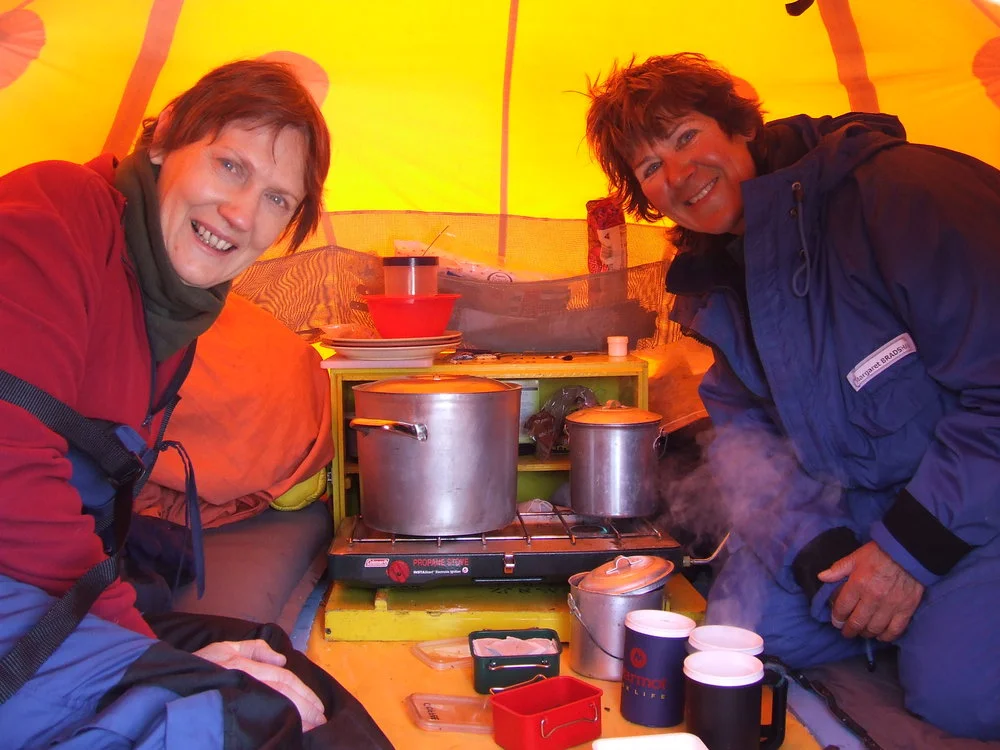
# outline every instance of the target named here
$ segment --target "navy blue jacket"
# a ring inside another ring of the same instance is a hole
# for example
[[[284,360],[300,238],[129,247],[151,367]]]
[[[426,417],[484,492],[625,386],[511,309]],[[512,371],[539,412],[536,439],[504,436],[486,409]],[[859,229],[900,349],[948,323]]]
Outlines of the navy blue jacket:
[[[788,590],[803,589],[810,597],[822,588],[814,575],[870,538],[925,586],[945,575],[961,558],[1000,532],[1000,172],[972,157],[940,148],[909,143],[895,117],[854,113],[837,118],[799,116],[769,123],[752,146],[759,176],[742,184],[746,222],[742,256],[720,240],[678,255],[667,274],[667,289],[679,295],[671,317],[715,349],[715,363],[703,380],[700,393],[716,427],[769,435],[789,449],[783,464],[774,445],[766,449],[776,462],[774,487],[756,488],[734,514],[734,529]]]

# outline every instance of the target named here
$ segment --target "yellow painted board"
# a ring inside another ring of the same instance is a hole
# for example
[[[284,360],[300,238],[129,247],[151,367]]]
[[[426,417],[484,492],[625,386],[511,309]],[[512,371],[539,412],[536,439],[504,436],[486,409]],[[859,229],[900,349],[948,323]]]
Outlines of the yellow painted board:
[[[554,629],[564,641],[569,639],[569,615],[566,603],[567,586],[562,585],[492,586],[452,586],[432,588],[367,589],[353,588],[337,583],[332,588],[326,605],[325,637],[330,640],[371,641],[430,640],[464,636],[478,628],[507,629],[542,627]]]
[[[507,629],[542,627],[554,629],[563,641],[570,641],[571,619],[567,604],[568,585],[516,585],[494,586],[476,585],[421,588],[395,588],[367,589],[335,583],[331,588],[325,607],[324,633],[327,640],[374,641],[432,640],[465,636],[477,629]],[[701,622],[705,602],[682,575],[674,575],[668,583],[668,607]]]

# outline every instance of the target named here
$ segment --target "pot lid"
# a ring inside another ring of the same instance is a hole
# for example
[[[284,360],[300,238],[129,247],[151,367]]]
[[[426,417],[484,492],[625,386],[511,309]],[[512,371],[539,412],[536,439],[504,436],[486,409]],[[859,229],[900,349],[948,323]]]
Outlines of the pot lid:
[[[581,409],[566,416],[567,421],[580,424],[619,426],[655,423],[661,420],[661,415],[635,407],[626,406],[614,400],[610,400],[602,405]]]
[[[660,557],[648,555],[628,556],[619,555],[613,560],[594,569],[582,577],[577,585],[580,590],[606,594],[621,593],[638,593],[644,591],[651,591],[665,584],[666,579],[674,570],[673,563]]]
[[[409,394],[444,393],[481,393],[514,390],[521,386],[477,376],[441,374],[437,375],[420,375],[381,380],[354,386],[354,390],[376,393]]]

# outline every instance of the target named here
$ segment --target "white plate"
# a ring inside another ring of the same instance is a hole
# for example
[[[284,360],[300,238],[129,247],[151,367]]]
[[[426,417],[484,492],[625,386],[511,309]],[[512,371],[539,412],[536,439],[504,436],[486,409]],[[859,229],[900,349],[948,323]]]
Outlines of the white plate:
[[[348,359],[357,360],[385,361],[419,359],[432,357],[452,345],[439,343],[414,346],[386,346],[376,347],[368,346],[364,347],[358,346],[333,346],[336,353]]]
[[[677,733],[661,734],[631,737],[596,739],[592,744],[593,750],[707,750],[706,745],[694,734],[679,732]]]
[[[378,348],[424,346],[437,344],[444,345],[451,345],[461,340],[462,333],[458,331],[446,331],[444,335],[432,337],[360,339],[362,338],[324,338],[324,342],[335,348],[339,346],[347,346],[357,348]]]

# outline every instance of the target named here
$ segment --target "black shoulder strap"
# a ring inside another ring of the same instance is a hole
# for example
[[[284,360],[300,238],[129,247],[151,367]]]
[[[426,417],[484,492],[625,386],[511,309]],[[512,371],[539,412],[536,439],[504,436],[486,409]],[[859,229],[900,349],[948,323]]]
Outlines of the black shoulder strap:
[[[69,591],[56,601],[37,623],[15,643],[13,648],[0,660],[0,704],[4,703],[18,691],[37,671],[74,630],[102,593],[118,576],[118,552],[91,568],[83,577],[76,581]]]
[[[0,704],[4,703],[25,684],[73,631],[107,587],[116,580],[119,570],[119,555],[125,544],[135,485],[147,475],[143,461],[127,448],[105,423],[87,418],[38,387],[0,368],[0,400],[19,406],[35,416],[53,431],[62,436],[75,448],[90,457],[106,474],[116,490],[112,518],[115,528],[114,553],[94,566],[70,588],[14,646],[0,661]],[[157,440],[161,444],[166,425],[179,398],[177,394],[193,363],[196,343],[192,341],[159,402],[153,407],[152,414],[165,409]],[[199,596],[204,586],[204,564],[201,560],[199,579]]]
[[[131,483],[138,479],[144,469],[142,461],[124,446],[114,433],[96,420],[87,419],[74,410],[45,391],[6,371],[0,369],[0,400],[19,406],[36,417],[52,430],[63,437],[75,448],[93,459],[107,475],[116,487]]]
[[[5,371],[0,369],[0,400],[19,406],[37,417],[48,427],[62,436],[73,446],[90,457],[106,472],[116,491],[113,518],[127,521],[131,513],[133,484],[143,474],[144,466],[140,458],[125,447],[118,438],[99,421],[88,419],[43,390]],[[95,565],[71,587],[15,645],[0,661],[0,705],[16,693],[36,672],[77,626],[103,592],[118,576],[120,551],[127,533],[127,523],[116,523],[115,553]]]

